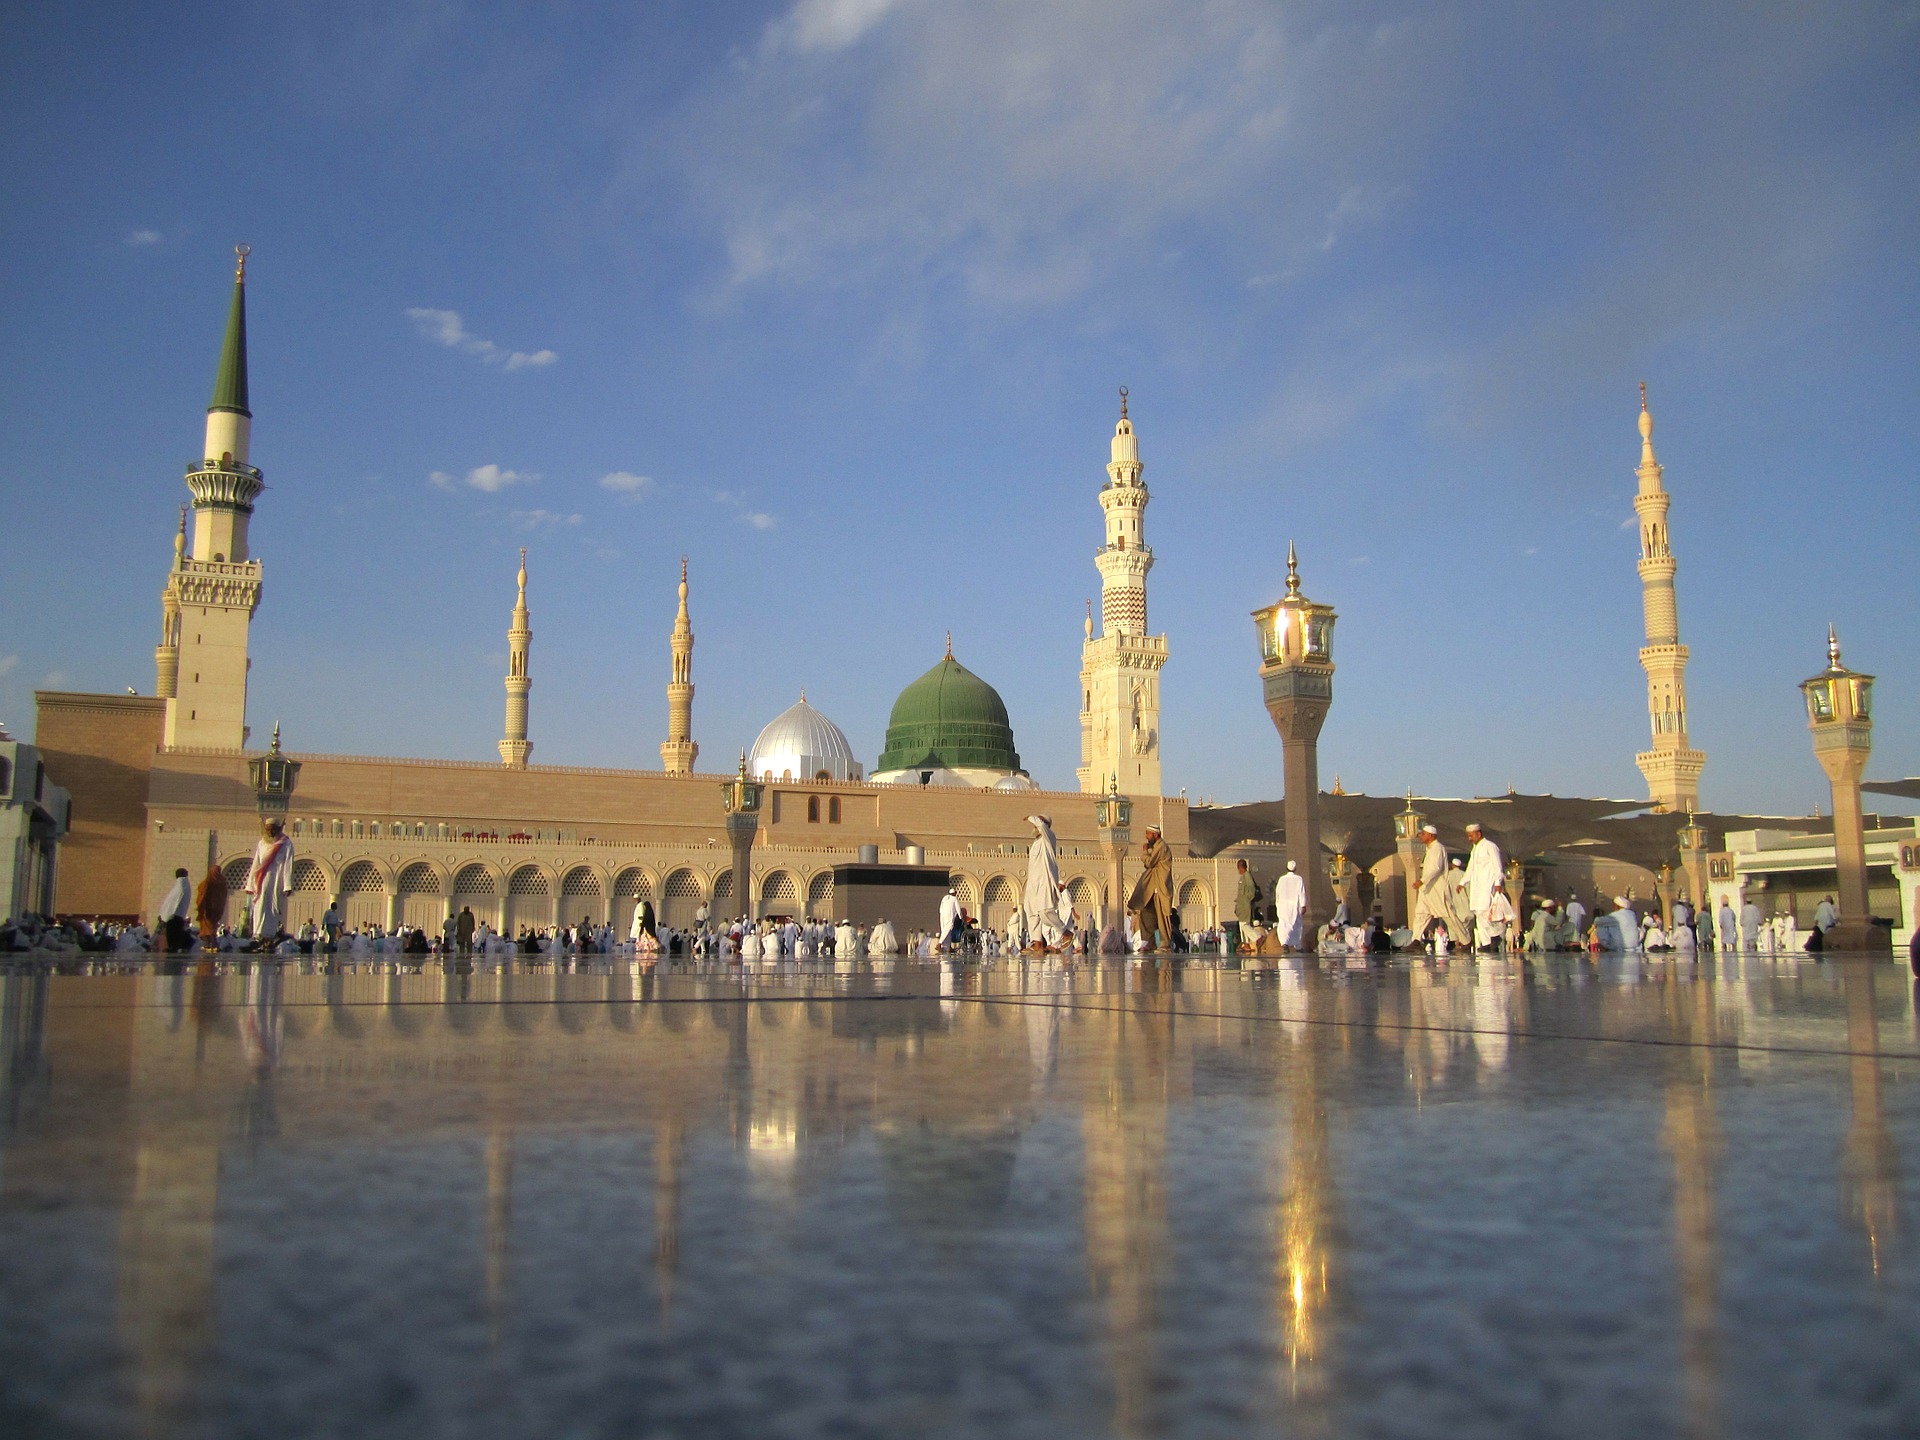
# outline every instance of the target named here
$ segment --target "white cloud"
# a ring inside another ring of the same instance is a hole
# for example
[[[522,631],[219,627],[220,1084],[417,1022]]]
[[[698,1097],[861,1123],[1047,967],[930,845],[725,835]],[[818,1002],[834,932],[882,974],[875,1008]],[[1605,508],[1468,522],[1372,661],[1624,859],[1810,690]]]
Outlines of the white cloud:
[[[497,464],[490,463],[470,470],[462,477],[456,477],[446,472],[434,471],[429,476],[430,483],[437,488],[454,492],[462,486],[493,495],[515,484],[530,483],[538,479],[538,475],[506,469]]]
[[[901,0],[800,0],[787,15],[769,25],[764,41],[768,48],[789,47],[797,52],[836,51],[854,44],[901,4]]]
[[[584,517],[579,513],[566,514],[539,509],[509,511],[509,516],[517,525],[527,529],[538,529],[580,525]]]
[[[123,243],[129,246],[139,247],[156,245],[162,242],[162,234],[156,230],[144,228],[139,228],[132,231],[126,236]]]
[[[651,477],[623,471],[615,471],[602,476],[598,482],[603,489],[619,494],[634,497],[653,490],[656,484]]]
[[[66,683],[68,678],[65,672],[61,670],[53,670],[43,677],[40,688],[47,689],[58,689]]]
[[[509,350],[466,329],[461,314],[457,311],[418,307],[406,309],[406,316],[414,321],[417,332],[424,339],[477,357],[487,364],[499,366],[508,371],[544,367],[557,362],[557,352],[545,348],[531,352]]]
[[[721,490],[712,490],[707,493],[715,503],[733,509],[742,522],[758,530],[765,531],[773,529],[777,524],[777,517],[769,513],[753,510],[742,496],[733,492]]]
[[[4,677],[18,665],[19,655],[0,656],[0,678]]]

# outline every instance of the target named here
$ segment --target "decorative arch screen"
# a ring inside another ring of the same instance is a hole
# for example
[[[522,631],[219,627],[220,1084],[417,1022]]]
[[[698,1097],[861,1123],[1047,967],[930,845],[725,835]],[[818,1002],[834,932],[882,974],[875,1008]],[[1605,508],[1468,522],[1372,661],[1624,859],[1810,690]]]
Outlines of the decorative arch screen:
[[[491,872],[481,865],[469,865],[455,875],[453,888],[456,895],[490,896],[495,893],[495,883]]]
[[[793,876],[783,871],[775,871],[767,876],[763,883],[762,892],[763,901],[772,904],[791,904],[796,902],[798,898],[797,886]]]
[[[697,900],[701,898],[702,892],[700,882],[691,870],[681,869],[668,876],[664,886],[665,898],[672,900]]]
[[[398,879],[398,888],[401,894],[438,894],[440,890],[440,881],[432,866],[422,863],[416,863],[403,870]]]
[[[385,881],[379,871],[370,862],[360,861],[348,866],[341,877],[340,890],[341,896],[385,894]]]
[[[615,878],[614,891],[617,897],[629,899],[652,898],[651,882],[643,870],[631,868],[622,872]]]
[[[585,867],[576,867],[565,875],[562,882],[561,892],[563,896],[576,897],[598,897],[601,892],[599,880],[593,872]]]
[[[549,894],[549,885],[546,875],[534,867],[528,866],[516,871],[509,877],[508,894],[516,896],[543,896]]]
[[[830,917],[833,901],[834,881],[832,871],[824,871],[812,878],[808,887],[808,913],[811,918],[825,919]]]

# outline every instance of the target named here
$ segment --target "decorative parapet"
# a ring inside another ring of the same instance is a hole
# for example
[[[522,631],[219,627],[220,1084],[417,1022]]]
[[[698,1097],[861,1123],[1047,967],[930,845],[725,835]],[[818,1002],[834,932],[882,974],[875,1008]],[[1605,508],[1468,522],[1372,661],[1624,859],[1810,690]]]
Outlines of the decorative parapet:
[[[265,487],[261,471],[254,467],[208,460],[188,469],[185,479],[196,507],[213,506],[229,507],[250,514],[255,500]]]

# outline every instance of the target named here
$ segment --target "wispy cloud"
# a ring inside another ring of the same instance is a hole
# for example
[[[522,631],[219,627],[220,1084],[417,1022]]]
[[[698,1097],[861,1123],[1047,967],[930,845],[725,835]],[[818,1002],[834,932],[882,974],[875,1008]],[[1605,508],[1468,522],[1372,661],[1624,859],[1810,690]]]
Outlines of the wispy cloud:
[[[841,50],[857,42],[901,4],[903,0],[799,0],[787,14],[769,25],[763,41],[768,49],[787,48],[802,53]]]
[[[146,228],[136,228],[125,236],[123,243],[128,246],[139,247],[156,245],[161,243],[163,237],[159,231]]]
[[[456,491],[464,487],[490,494],[497,493],[513,485],[537,481],[539,475],[519,472],[490,463],[471,470],[461,477],[437,470],[429,474],[430,483],[437,488],[447,491]]]
[[[615,471],[602,476],[598,483],[602,488],[619,495],[632,498],[651,492],[655,487],[655,482],[651,477],[623,471]]]
[[[715,503],[731,508],[742,522],[758,530],[765,531],[773,529],[777,524],[777,518],[770,513],[754,510],[744,498],[737,493],[723,490],[709,490],[708,495]]]
[[[424,339],[477,357],[485,363],[511,371],[549,366],[557,361],[557,353],[550,349],[541,349],[533,352],[510,350],[467,330],[460,312],[413,306],[404,313],[414,322],[418,334]]]
[[[19,661],[19,655],[0,656],[0,678],[3,678],[15,668]]]
[[[66,684],[68,677],[65,671],[56,669],[47,673],[42,679],[40,688],[47,689],[57,689]]]
[[[581,525],[584,517],[578,513],[565,514],[544,509],[509,510],[509,518],[521,528],[533,530]]]

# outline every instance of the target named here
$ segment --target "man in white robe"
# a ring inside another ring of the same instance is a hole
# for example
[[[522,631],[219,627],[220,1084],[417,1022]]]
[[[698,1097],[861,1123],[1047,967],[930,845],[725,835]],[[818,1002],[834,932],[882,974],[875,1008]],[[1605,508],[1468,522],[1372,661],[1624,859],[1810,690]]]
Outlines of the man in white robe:
[[[1497,845],[1485,836],[1480,825],[1476,821],[1467,827],[1470,850],[1465,870],[1469,912],[1475,923],[1474,945],[1477,950],[1504,944],[1504,932],[1488,913],[1493,892],[1504,883],[1503,857]]]
[[[1753,898],[1749,897],[1744,900],[1741,912],[1741,932],[1743,949],[1749,952],[1757,952],[1763,918],[1761,908]]]
[[[955,887],[950,885],[939,906],[939,933],[936,948],[936,952],[945,952],[950,947],[957,950],[959,946],[959,932],[962,910]]]
[[[1424,945],[1434,924],[1441,924],[1453,940],[1464,940],[1464,933],[1453,906],[1453,884],[1444,846],[1439,843],[1437,827],[1429,824],[1422,827],[1421,838],[1425,846],[1411,929],[1415,941]]]
[[[1512,949],[1517,922],[1517,914],[1501,883],[1496,883],[1488,898],[1485,908],[1476,914],[1476,939],[1482,942],[1482,948]]]
[[[194,943],[188,920],[192,912],[193,891],[189,873],[185,868],[178,868],[168,891],[162,900],[159,914],[162,935],[167,949],[171,951],[183,951],[193,948]]]
[[[276,817],[264,821],[262,837],[257,844],[245,889],[250,898],[253,938],[259,949],[267,950],[285,929],[286,903],[292,888],[293,848]]]
[[[1276,881],[1274,902],[1276,913],[1275,932],[1280,944],[1288,949],[1296,950],[1302,948],[1304,916],[1307,904],[1306,880],[1298,873],[1297,863],[1289,859],[1285,873]]]
[[[1813,918],[1813,924],[1823,935],[1837,923],[1839,913],[1832,898],[1829,894],[1817,905]]]
[[[1047,948],[1058,948],[1064,932],[1064,924],[1071,914],[1071,903],[1063,894],[1060,883],[1058,845],[1048,816],[1036,814],[1026,817],[1036,832],[1029,850],[1029,862],[1023,904],[1029,942]]]
[[[1729,952],[1738,948],[1739,938],[1737,916],[1729,898],[1723,898],[1718,914],[1717,941],[1719,947]]]
[[[890,921],[883,918],[875,923],[869,934],[867,949],[870,956],[891,956],[898,953],[900,944],[897,934]]]

